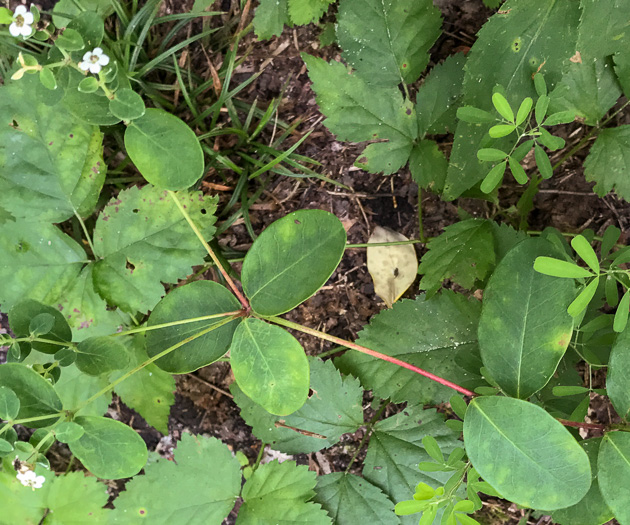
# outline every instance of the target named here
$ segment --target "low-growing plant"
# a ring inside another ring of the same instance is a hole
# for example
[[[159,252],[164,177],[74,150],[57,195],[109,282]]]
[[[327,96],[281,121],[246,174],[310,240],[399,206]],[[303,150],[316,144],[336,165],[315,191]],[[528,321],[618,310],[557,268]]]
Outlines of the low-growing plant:
[[[7,363],[0,366],[0,498],[3,522],[221,523],[241,497],[237,523],[381,523],[471,525],[482,506],[481,493],[549,514],[560,524],[629,523],[630,444],[627,323],[630,304],[629,248],[619,244],[621,230],[610,225],[600,238],[592,232],[526,231],[527,217],[541,182],[597,135],[585,165],[587,179],[596,181],[595,191],[627,197],[627,126],[603,128],[628,105],[617,100],[630,87],[626,2],[507,1],[486,23],[467,56],[460,53],[433,67],[411,99],[441,30],[441,13],[430,1],[340,0],[336,33],[344,63],[303,55],[327,127],[342,140],[370,143],[356,161],[363,170],[393,175],[407,164],[417,184],[449,201],[465,194],[500,204],[499,193],[507,165],[517,182],[527,186],[514,210],[501,210],[512,224],[465,217],[428,242],[418,270],[422,293],[377,313],[353,343],[281,317],[317,293],[337,268],[348,246],[342,221],[324,210],[297,210],[270,224],[253,242],[237,275],[214,244],[218,199],[196,189],[209,164],[233,169],[241,185],[230,203],[250,201],[245,184],[265,173],[314,175],[294,153],[300,141],[283,153],[256,141],[277,107],[273,102],[262,115],[253,104],[242,123],[230,83],[245,22],[240,21],[229,57],[215,103],[199,112],[175,54],[211,29],[151,56],[141,48],[156,23],[159,1],[131,5],[95,0],[85,9],[70,0],[57,4],[52,24],[41,24],[38,11],[0,9],[0,22],[9,28],[2,38],[5,85],[0,88],[0,278],[0,307],[7,312],[12,334],[0,335],[0,346],[7,346]],[[365,426],[365,436],[345,470],[319,476],[294,462],[261,464],[262,451],[255,463],[213,438],[184,434],[171,462],[150,456],[143,440],[133,429],[104,415],[114,392],[159,431],[166,433],[176,376],[221,360],[229,361],[235,380],[230,389],[244,419],[262,443],[289,454],[317,452]],[[107,167],[103,157],[103,132],[116,138],[128,160],[149,184],[118,186],[112,197],[102,196]],[[261,3],[255,17],[280,23],[307,23],[320,17],[329,3],[289,2]],[[198,137],[189,125],[159,105],[172,110],[152,74],[162,66],[176,76],[195,125],[209,125]],[[94,477],[79,472],[53,473],[45,453],[57,441],[63,443]],[[547,152],[565,148],[561,127],[579,117],[594,130],[553,164]],[[607,425],[585,421],[592,392],[607,397],[622,421]],[[334,361],[307,355],[291,329],[333,343]],[[132,478],[108,509],[104,486],[97,479]],[[237,134],[239,146],[227,153],[203,143],[225,133]],[[194,280],[193,266],[216,267],[221,282]],[[450,133],[455,136],[449,160],[431,136]],[[364,422],[362,389],[372,390],[374,415]],[[197,12],[161,21],[193,21],[209,4],[196,1]],[[606,389],[594,388],[591,372],[606,368]],[[367,442],[362,477],[349,472]],[[481,296],[441,289],[446,279]],[[406,403],[404,410],[381,420],[389,403]],[[228,111],[233,127],[217,127],[222,106]],[[35,429],[28,441],[18,438],[19,426]],[[526,157],[532,150],[536,168],[527,173]],[[391,280],[402,278],[394,256]],[[103,18],[114,12],[115,20],[106,32]],[[245,212],[232,211],[223,229]],[[598,436],[582,440],[583,431],[596,431]]]

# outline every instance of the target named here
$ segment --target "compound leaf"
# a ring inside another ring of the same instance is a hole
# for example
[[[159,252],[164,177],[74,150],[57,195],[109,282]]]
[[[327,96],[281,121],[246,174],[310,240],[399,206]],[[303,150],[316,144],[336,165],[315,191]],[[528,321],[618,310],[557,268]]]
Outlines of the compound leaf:
[[[604,129],[598,135],[584,164],[586,181],[596,181],[594,191],[601,197],[613,190],[623,199],[630,201],[630,180],[627,176],[630,165],[630,125],[623,125],[618,127]]]
[[[630,509],[627,504],[627,493],[625,489],[630,481],[630,435],[624,432],[612,432],[604,435],[600,447],[598,457],[598,481],[602,496],[619,522],[623,524],[630,522]]]
[[[113,513],[114,523],[128,524],[133,525],[147,522],[157,525],[168,525],[178,523],[221,523],[233,507],[240,490],[241,478],[239,464],[225,444],[213,437],[194,436],[183,432],[182,438],[174,452],[174,462],[163,459],[145,466],[145,475],[136,477],[127,484],[123,493],[114,501],[115,509]]]
[[[449,291],[445,291],[427,300],[423,294],[413,300],[403,300],[396,303],[392,309],[385,310],[373,317],[370,323],[359,334],[358,344],[410,363],[463,386],[476,387],[480,381],[468,369],[466,361],[478,360],[476,330],[480,308],[480,303]],[[375,395],[384,399],[389,398],[395,403],[408,402],[438,403],[447,401],[453,393],[450,389],[401,367],[367,355],[350,351],[334,361],[343,373],[349,373],[359,378],[364,388],[373,390]]]
[[[591,486],[591,471],[588,456],[567,430],[542,408],[522,400],[496,396],[474,398],[469,405],[464,422],[464,440],[468,456],[477,472],[502,496],[517,504],[543,510],[554,510],[574,505],[585,496]]]
[[[103,298],[130,313],[138,311],[145,312],[153,308],[165,293],[162,283],[173,283],[190,273],[192,266],[203,264],[204,249],[175,204],[166,191],[147,185],[141,189],[134,187],[122,191],[106,205],[98,218],[94,233],[94,253],[101,259],[94,265],[93,276],[95,288]],[[200,192],[180,192],[177,196],[207,241],[214,233],[216,198],[203,196]]]
[[[252,431],[256,437],[276,450],[290,454],[314,452],[333,445],[338,442],[342,434],[354,432],[363,424],[362,397],[362,390],[358,381],[350,376],[342,377],[331,361],[324,361],[314,358],[309,358],[310,368],[310,388],[312,393],[303,406],[291,415],[281,417],[270,414],[244,394],[237,384],[233,383],[230,388],[235,401],[241,410],[241,415],[248,425],[253,426]]]

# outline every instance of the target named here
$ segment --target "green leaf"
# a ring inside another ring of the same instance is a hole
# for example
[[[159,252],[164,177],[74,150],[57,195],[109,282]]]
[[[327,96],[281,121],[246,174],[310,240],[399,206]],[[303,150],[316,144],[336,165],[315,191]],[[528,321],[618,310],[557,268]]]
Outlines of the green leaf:
[[[524,399],[544,387],[555,371],[571,340],[573,321],[565,309],[573,296],[575,287],[572,281],[561,280],[538,273],[533,266],[536,257],[547,255],[556,255],[556,250],[549,242],[541,238],[531,238],[520,243],[503,258],[492,275],[484,292],[483,306],[479,323],[478,334],[482,360],[490,375],[507,395]]]
[[[580,386],[557,386],[553,388],[553,395],[560,397],[566,396],[570,396],[589,392],[588,388]]]
[[[192,266],[202,264],[205,250],[170,196],[164,191],[148,185],[140,189],[133,187],[122,191],[106,205],[98,218],[94,232],[94,252],[100,259],[94,266],[93,275],[95,288],[108,302],[118,305],[122,310],[132,313],[137,311],[146,312],[154,307],[165,293],[163,283],[174,283],[191,272]],[[211,239],[214,233],[216,198],[203,196],[200,192],[180,192],[177,197],[207,240]]]
[[[260,466],[245,483],[242,492],[243,504],[240,508],[236,525],[248,525],[274,523],[307,523],[311,525],[330,525],[331,521],[324,510],[318,504],[308,501],[315,495],[313,489],[316,484],[316,476],[314,472],[310,472],[306,465],[297,466],[292,460],[281,463],[274,461]]]
[[[78,344],[76,364],[77,368],[87,375],[95,376],[124,368],[129,363],[129,358],[125,346],[115,338],[110,336],[101,336],[99,337],[91,337]]]
[[[501,182],[506,169],[507,161],[504,161],[494,166],[489,172],[488,172],[483,181],[480,187],[481,191],[485,193],[489,193],[493,191]]]
[[[546,82],[544,78],[544,75],[540,73],[536,73],[533,77],[536,92],[540,98],[547,96],[548,92]]]
[[[497,121],[497,118],[495,116],[488,112],[472,106],[462,106],[457,109],[456,117],[460,120],[468,123],[477,124],[488,123]]]
[[[630,289],[624,293],[624,294],[615,313],[613,325],[613,330],[618,333],[623,332],[627,324],[630,307]],[[616,282],[613,278],[610,282],[614,282],[616,291]],[[608,278],[606,283],[609,283]]]
[[[409,168],[413,178],[419,187],[431,190],[436,193],[440,193],[443,187],[448,165],[448,161],[435,142],[431,140],[422,140],[414,146],[409,159]]]
[[[9,9],[5,7],[0,7],[0,24],[4,24],[7,25],[12,23],[13,21],[13,12]]]
[[[576,235],[571,241],[571,245],[578,255],[592,270],[596,274],[598,274],[600,269],[598,258],[590,243],[581,235]]]
[[[82,0],[80,5],[75,4],[73,0],[59,0],[55,5],[53,11],[53,22],[56,27],[65,27],[78,15],[84,10],[94,12],[103,18],[111,14],[114,10],[110,0]],[[61,15],[69,15],[71,18],[66,17]]]
[[[599,276],[590,282],[579,294],[569,306],[567,312],[573,317],[577,317],[588,305],[594,296],[597,290],[599,282]]]
[[[500,124],[491,127],[488,132],[491,138],[501,138],[511,134],[516,130],[515,126],[511,124],[508,125]]]
[[[314,452],[331,446],[338,442],[343,434],[355,432],[363,423],[362,398],[362,390],[358,381],[350,376],[343,377],[335,368],[331,361],[324,361],[314,358],[309,358],[310,370],[310,387],[312,394],[301,408],[288,416],[273,416],[244,394],[235,382],[230,389],[246,423],[253,427],[252,431],[256,437],[276,450],[290,454]]]
[[[364,479],[355,475],[341,472],[337,472],[318,477],[314,502],[321,504],[322,507],[334,521],[335,525],[356,525],[361,523],[379,525],[396,525],[400,523],[393,513],[394,505],[382,491]]]
[[[55,90],[57,87],[57,83],[55,77],[50,68],[43,67],[39,74],[40,81],[44,87],[50,90]]]
[[[114,116],[109,110],[109,100],[101,90],[93,93],[83,93],[78,90],[78,85],[85,77],[83,74],[73,69],[69,70],[65,69],[68,79],[63,84],[65,91],[63,95],[62,106],[78,120],[91,125],[105,125],[109,126],[120,122],[120,119]],[[111,64],[105,72],[112,70],[115,66],[115,62],[111,62]]]
[[[503,397],[494,396],[474,398],[469,405],[464,423],[464,439],[467,454],[474,467],[485,480],[504,497],[517,504],[547,511],[567,507],[580,501],[588,491],[591,484],[591,474],[588,456],[566,429],[543,409],[525,401]],[[510,458],[509,464],[496,458]],[[541,436],[544,436],[545,446],[541,446]]]
[[[109,107],[112,114],[121,119],[127,121],[137,119],[143,116],[146,112],[146,108],[143,100],[141,96],[132,90],[127,88],[123,88],[116,91],[114,99],[110,100]]]
[[[126,131],[124,139],[126,149],[129,156],[145,179],[161,189],[174,190],[183,190],[188,188],[201,178],[204,168],[203,152],[195,134],[182,120],[163,110],[151,108],[141,117],[131,122]]]
[[[598,454],[598,477],[599,487],[604,500],[608,505],[618,522],[624,524],[630,522],[630,509],[628,505],[626,488],[630,482],[630,435],[624,432],[611,432],[604,435]]]
[[[560,149],[564,147],[565,143],[564,139],[550,134],[546,129],[540,127],[540,136],[537,138],[540,143],[551,151],[555,151]]]
[[[55,436],[57,440],[63,443],[69,443],[75,441],[81,437],[85,432],[83,428],[76,423],[72,422],[64,422],[56,427],[55,432]]]
[[[625,419],[630,412],[630,354],[628,351],[628,346],[630,342],[630,330],[625,330],[617,336],[612,348],[608,365],[608,371],[606,379],[606,388],[611,401],[615,409],[620,416]]]
[[[481,383],[474,371],[475,366],[478,374],[479,366],[475,333],[480,309],[479,303],[448,291],[443,292],[427,300],[423,294],[415,300],[402,300],[395,303],[392,309],[385,310],[373,317],[370,323],[359,334],[358,344],[397,358],[422,368],[468,388],[474,388]],[[401,367],[358,352],[348,352],[334,362],[343,373],[349,373],[359,378],[364,388],[373,390],[375,395],[384,399],[390,398],[393,403],[408,402],[434,404],[447,401],[453,393],[450,389]],[[467,363],[470,359],[475,362],[469,371]]]
[[[561,112],[565,112],[568,119],[576,115],[584,119],[585,123],[590,126],[596,125],[598,121],[604,117],[608,111],[615,103],[621,94],[621,88],[613,70],[612,59],[592,61],[583,61],[579,63],[570,63],[569,69],[563,76],[561,81],[550,95],[550,104],[549,109],[552,114],[550,120]],[[545,126],[554,124],[545,121]]]
[[[427,251],[422,257],[418,272],[423,275],[418,288],[427,290],[429,295],[435,292],[443,281],[449,278],[466,289],[473,289],[477,283],[484,280],[495,266],[494,240],[492,230],[491,221],[480,219],[468,219],[446,227],[442,234],[430,240],[427,245]]]
[[[83,373],[74,365],[72,365],[64,368],[61,376],[55,384],[55,389],[62,401],[64,408],[73,410],[90,397],[107,387],[109,383],[106,376],[90,376]],[[77,412],[78,415],[85,416],[101,416],[105,414],[112,399],[111,391],[101,396]]]
[[[627,53],[618,53],[614,56],[615,68],[615,72],[622,87],[625,95],[628,97],[630,92],[630,58]]]
[[[335,270],[345,250],[346,234],[342,224],[334,215],[322,210],[301,210],[289,214],[271,224],[257,239],[248,252],[243,263],[242,274],[243,289],[250,300],[252,308],[259,315],[278,315],[290,310],[307,299],[319,290]]]
[[[98,80],[94,77],[87,77],[81,81],[78,86],[78,90],[82,93],[95,93],[99,89],[99,85]]]
[[[509,155],[503,151],[493,148],[481,148],[477,153],[477,158],[482,161],[502,161]]]
[[[25,77],[18,82],[14,82],[0,88],[0,123],[0,183],[2,187],[0,194],[0,205],[17,218],[35,222],[62,222],[73,216],[76,210],[85,216],[92,212],[104,181],[106,168],[102,156],[102,135],[98,129],[80,121],[59,105],[49,106],[39,92],[42,88],[38,79],[34,77]]]
[[[300,343],[284,329],[255,318],[249,318],[243,320],[236,329],[230,348],[230,362],[236,382],[246,395],[259,404],[270,413],[278,415],[288,415],[299,409],[306,401],[309,389],[309,365]]]
[[[429,51],[441,33],[442,20],[439,9],[433,5],[432,0],[419,0],[412,2],[405,0],[395,0],[385,3],[380,0],[356,0],[341,2],[337,18],[337,38],[345,60],[350,65],[371,84],[387,86],[396,86],[402,82],[409,84],[417,80],[429,62]],[[366,27],[370,28],[369,35],[366,39]]]
[[[561,112],[554,113],[548,116],[542,125],[549,126],[553,126],[561,124],[567,124],[572,123],[575,119],[575,113],[572,111],[559,111]]]
[[[410,151],[409,144],[396,142],[380,142],[369,144],[363,151],[360,157],[355,161],[354,166],[366,171],[373,173],[393,174],[405,165],[410,156]]]
[[[448,429],[444,424],[443,415],[432,409],[423,410],[422,406],[408,406],[404,411],[377,423],[371,436],[363,471],[364,478],[382,490],[393,501],[397,502],[408,498],[418,483],[425,483],[434,489],[443,485],[452,474],[448,472],[423,472],[418,469],[418,462],[432,461],[425,449],[422,441],[425,436],[433,436],[437,441],[442,451],[447,454],[462,444],[458,440],[459,434]],[[417,518],[400,519],[403,525],[417,524]]]
[[[548,179],[552,177],[553,173],[553,168],[551,164],[550,160],[546,152],[536,143],[534,152],[536,164],[541,175],[543,179]]]
[[[514,114],[507,99],[499,92],[495,92],[492,96],[492,102],[494,107],[501,116],[506,120],[513,123],[515,119]]]
[[[508,158],[510,169],[514,178],[518,183],[522,185],[527,184],[528,180],[529,180],[525,171],[522,167],[519,162],[515,160],[511,155]]]
[[[630,125],[624,125],[616,127],[604,129],[598,135],[584,164],[586,180],[596,182],[594,190],[601,198],[609,192],[614,191],[623,199],[630,201],[630,179],[626,176],[630,167]]]
[[[325,13],[327,11],[328,7],[334,0],[288,0],[288,7],[290,19],[294,24],[303,25],[318,21]]]
[[[173,454],[174,460],[160,459],[147,465],[144,476],[138,476],[125,485],[125,489],[114,502],[113,523],[127,524],[148,523],[159,525],[166,525],[190,523],[221,523],[231,510],[239,494],[241,483],[240,465],[226,446],[214,437],[194,436],[184,432]]]
[[[81,50],[86,46],[81,35],[78,31],[67,27],[55,41],[55,46],[62,50],[69,51],[77,51]]]
[[[534,270],[543,274],[556,277],[569,278],[584,278],[593,277],[592,272],[574,263],[545,256],[541,256],[536,258],[533,266]]]
[[[535,111],[535,117],[536,123],[540,126],[543,122],[547,114],[547,112],[550,102],[550,97],[546,95],[541,95],[536,104]]]
[[[5,386],[0,386],[0,419],[11,420],[16,419],[20,409],[20,400],[13,390]]]
[[[54,416],[58,415],[62,409],[62,403],[51,383],[42,377],[36,372],[23,364],[13,363],[0,365],[0,384],[14,392],[19,400],[19,410],[15,419],[22,419],[50,415]],[[48,426],[54,422],[54,417],[28,422],[28,427],[37,428]]]
[[[171,374],[165,372],[153,363],[139,370],[115,387],[115,392],[125,404],[137,412],[151,425],[164,434],[168,434],[168,418],[171,407],[175,401],[174,392],[176,388],[175,381]],[[145,336],[137,335],[128,341],[130,360],[127,369],[113,374],[110,379],[112,382],[148,359],[145,344]]]
[[[603,236],[601,244],[600,252],[602,259],[607,258],[615,246],[619,239],[621,235],[621,230],[613,225],[609,225],[606,229]]]
[[[288,0],[261,0],[259,5],[256,9],[253,21],[255,33],[259,40],[265,40],[269,39],[273,36],[280,36],[285,25],[289,25],[290,21],[288,13]]]
[[[599,487],[598,480],[597,458],[602,438],[590,438],[579,443],[588,455],[591,467],[592,482],[591,487],[583,499],[574,505],[567,508],[557,510],[552,513],[553,520],[561,525],[600,525],[606,523],[614,517],[612,512],[603,500]]]
[[[413,142],[417,135],[417,120],[413,106],[410,102],[404,100],[400,91],[396,86],[388,87],[371,85],[356,74],[348,74],[348,69],[343,64],[334,61],[327,63],[321,59],[303,54],[302,57],[306,63],[321,112],[327,117],[323,123],[341,140],[359,142],[370,140],[388,140],[392,150],[398,151],[399,166],[390,165],[388,173],[393,173],[405,164],[399,160],[404,156],[399,152],[408,151],[407,156],[411,153]],[[371,171],[377,172],[368,164],[367,168]],[[359,162],[365,164],[359,156]]]
[[[578,42],[576,48],[581,54],[582,62],[586,62],[627,50],[629,38],[627,32],[627,21],[624,16],[619,15],[628,7],[625,0],[581,0],[582,14],[578,31]]]
[[[526,2],[509,0],[503,4],[501,12],[494,14],[479,32],[478,36],[467,57],[466,72],[463,85],[464,96],[463,103],[487,111],[493,109],[489,94],[497,84],[504,86],[508,103],[514,107],[527,97],[536,96],[532,76],[544,62],[546,84],[552,89],[559,80],[565,64],[575,52],[576,33],[572,28],[577,27],[580,12],[578,4],[545,0],[533,0]],[[452,200],[482,180],[486,172],[484,166],[478,163],[475,154],[482,147],[493,147],[509,151],[513,143],[512,137],[494,142],[485,138],[489,125],[478,126],[460,121],[456,130],[444,194],[446,200]]]
[[[530,97],[526,97],[522,102],[518,110],[515,123],[518,126],[524,123],[529,116],[533,105],[533,99]]]
[[[9,312],[9,322],[11,329],[17,338],[28,337],[31,333],[31,321],[45,314],[53,322],[49,324],[49,329],[43,332],[48,340],[63,342],[70,342],[72,339],[72,333],[64,317],[58,310],[40,303],[34,300],[27,299],[15,305]],[[64,346],[62,345],[35,341],[31,342],[22,341],[21,345],[27,346],[44,353],[49,354],[54,354]]]
[[[79,439],[68,444],[71,451],[91,473],[98,477],[106,479],[120,479],[134,476],[144,467],[148,456],[146,445],[142,438],[130,427],[120,422],[109,418],[89,416],[76,417],[74,421],[82,427],[85,432]]]
[[[416,109],[418,124],[418,135],[422,137],[426,134],[441,134],[454,131],[457,123],[456,116],[459,101],[462,95],[462,85],[464,73],[465,56],[461,53],[450,56],[442,63],[435,66],[430,72],[419,89],[416,98]]]
[[[62,476],[58,476],[46,482],[44,486],[51,482],[49,489],[43,498],[45,502],[42,506],[42,515],[43,523],[59,524],[84,523],[108,523],[107,518],[111,514],[111,510],[103,508],[109,498],[103,484],[94,478],[86,476],[81,472],[71,472]]]
[[[57,319],[49,313],[41,313],[33,317],[30,321],[28,330],[31,335],[36,337],[40,337],[50,332],[53,328]]]
[[[207,281],[196,281],[174,289],[154,308],[148,321],[148,327],[222,313],[239,311],[240,305],[232,293],[218,283]],[[178,374],[192,372],[217,360],[228,351],[238,321],[233,321],[193,340],[154,362],[158,367],[168,372]],[[213,318],[147,331],[146,348],[148,356],[152,357],[223,320],[222,318]]]
[[[9,455],[14,449],[13,445],[11,443],[4,439],[0,438],[0,457],[3,457]]]
[[[81,36],[87,47],[92,49],[98,46],[103,39],[104,33],[104,23],[102,17],[98,15],[95,11],[87,10],[82,12],[81,12],[68,23],[67,27],[76,30]]]

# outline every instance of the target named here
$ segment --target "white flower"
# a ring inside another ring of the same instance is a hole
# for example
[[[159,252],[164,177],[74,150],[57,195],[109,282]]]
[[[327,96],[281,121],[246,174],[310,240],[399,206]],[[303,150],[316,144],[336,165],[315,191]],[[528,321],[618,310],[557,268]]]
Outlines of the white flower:
[[[33,490],[37,488],[41,488],[45,481],[45,477],[40,475],[36,475],[34,471],[30,470],[26,470],[20,469],[20,472],[18,472],[16,478],[25,486],[30,486]]]
[[[82,60],[79,64],[79,66],[82,70],[97,74],[101,71],[102,67],[107,65],[110,60],[107,55],[103,54],[103,51],[99,46],[91,51],[85,53]]]
[[[21,36],[26,37],[31,35],[32,31],[31,25],[34,21],[34,17],[32,13],[28,11],[24,5],[19,5],[15,10],[13,17],[13,22],[9,27],[10,34],[15,37]]]

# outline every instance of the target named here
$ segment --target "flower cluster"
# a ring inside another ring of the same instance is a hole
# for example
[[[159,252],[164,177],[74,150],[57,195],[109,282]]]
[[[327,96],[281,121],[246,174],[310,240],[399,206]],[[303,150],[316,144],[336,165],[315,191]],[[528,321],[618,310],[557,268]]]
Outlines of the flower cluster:
[[[27,37],[31,35],[32,31],[31,25],[34,23],[34,15],[26,9],[25,5],[19,5],[15,10],[13,17],[13,23],[9,27],[9,31],[12,36],[16,37],[20,36]]]
[[[94,74],[98,74],[101,70],[103,66],[108,65],[110,60],[109,56],[105,55],[100,47],[96,47],[91,51],[86,52],[83,57],[82,61],[78,64],[80,68],[84,71],[88,71]]]
[[[16,476],[18,480],[22,483],[22,485],[31,487],[34,490],[42,487],[45,480],[45,476],[37,475],[27,464],[23,463],[18,467],[18,472]]]

